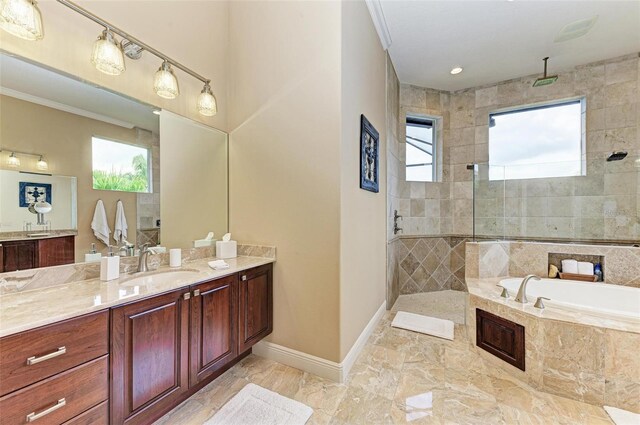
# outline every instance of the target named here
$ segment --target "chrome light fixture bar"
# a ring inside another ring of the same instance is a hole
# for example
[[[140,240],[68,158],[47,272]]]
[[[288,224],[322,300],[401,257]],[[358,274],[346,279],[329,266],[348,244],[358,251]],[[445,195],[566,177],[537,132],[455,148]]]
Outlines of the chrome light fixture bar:
[[[179,69],[204,83],[205,90],[210,85],[210,80],[199,74],[177,61],[173,59],[135,37],[94,14],[71,1],[67,0],[57,0],[57,2],[69,8],[79,14],[89,19],[103,27],[110,32],[118,35],[127,41],[126,45],[133,45],[138,49],[138,53],[145,51],[149,52],[163,61],[163,66],[167,63]]]

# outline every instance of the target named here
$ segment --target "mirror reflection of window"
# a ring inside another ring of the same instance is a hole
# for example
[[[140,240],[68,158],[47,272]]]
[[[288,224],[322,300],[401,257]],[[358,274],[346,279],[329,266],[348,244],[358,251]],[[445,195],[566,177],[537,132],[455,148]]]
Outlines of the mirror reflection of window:
[[[151,192],[149,161],[150,157],[149,150],[146,148],[96,137],[92,137],[93,190],[105,190],[147,193]]]
[[[435,141],[435,121],[431,119],[420,117],[408,116],[406,120],[406,181],[410,181],[431,182],[435,181],[435,154],[436,150]]]

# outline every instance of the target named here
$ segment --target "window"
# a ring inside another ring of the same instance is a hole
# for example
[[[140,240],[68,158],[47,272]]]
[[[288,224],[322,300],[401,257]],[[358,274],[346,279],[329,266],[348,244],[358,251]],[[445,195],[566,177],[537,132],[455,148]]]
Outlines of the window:
[[[92,146],[93,189],[133,192],[150,192],[149,157],[149,150],[146,148],[96,137],[92,137]]]
[[[435,163],[436,153],[435,120],[423,117],[407,116],[406,121],[406,181],[414,181],[431,182],[435,181],[436,164]]]
[[[490,180],[578,176],[584,174],[583,155],[583,126],[584,100],[572,101],[519,109],[490,114],[489,137],[489,176]]]

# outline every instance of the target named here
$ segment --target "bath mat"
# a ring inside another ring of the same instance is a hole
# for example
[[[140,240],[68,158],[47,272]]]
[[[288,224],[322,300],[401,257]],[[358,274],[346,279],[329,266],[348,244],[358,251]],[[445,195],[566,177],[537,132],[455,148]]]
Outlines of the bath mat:
[[[612,420],[616,425],[636,425],[640,424],[640,414],[628,411],[613,407],[608,406],[604,406],[605,410]]]
[[[405,329],[430,335],[450,340],[454,340],[454,322],[452,321],[411,313],[399,311],[396,315],[391,325],[393,327]]]
[[[313,409],[297,401],[288,398],[254,384],[249,383],[220,409],[213,417],[206,421],[203,425],[304,425],[313,413]]]

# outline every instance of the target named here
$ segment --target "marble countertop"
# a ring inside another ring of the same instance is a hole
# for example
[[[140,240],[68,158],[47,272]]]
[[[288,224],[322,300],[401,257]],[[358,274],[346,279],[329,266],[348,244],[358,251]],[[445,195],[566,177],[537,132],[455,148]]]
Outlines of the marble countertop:
[[[12,236],[8,235],[6,236],[0,235],[0,243],[4,242],[8,242],[30,240],[38,240],[56,238],[70,236],[77,236],[77,232],[75,231],[62,232],[58,231],[53,231],[51,232],[30,232],[29,234],[49,233],[48,235],[42,236],[28,236],[27,234],[17,235]]]
[[[181,268],[172,269],[167,266],[162,266],[147,273],[139,274],[124,274],[118,279],[107,282],[94,279],[8,294],[0,296],[0,337],[9,335],[93,312],[110,308],[191,285],[234,274],[248,269],[275,262],[274,258],[240,256],[234,259],[226,259],[231,268],[223,270],[213,270],[207,264],[212,258],[185,263]],[[182,273],[174,279],[159,279],[146,278],[141,282],[130,283],[131,279],[138,276],[162,275],[167,271],[182,270],[194,273]]]
[[[615,318],[576,309],[564,308],[556,307],[549,305],[544,309],[535,308],[532,303],[521,304],[511,299],[505,299],[500,297],[501,291],[497,286],[501,280],[511,278],[505,275],[505,277],[489,278],[466,278],[467,287],[470,295],[474,295],[498,303],[526,314],[544,319],[555,320],[605,328],[637,333],[640,333],[640,323],[622,318]]]

